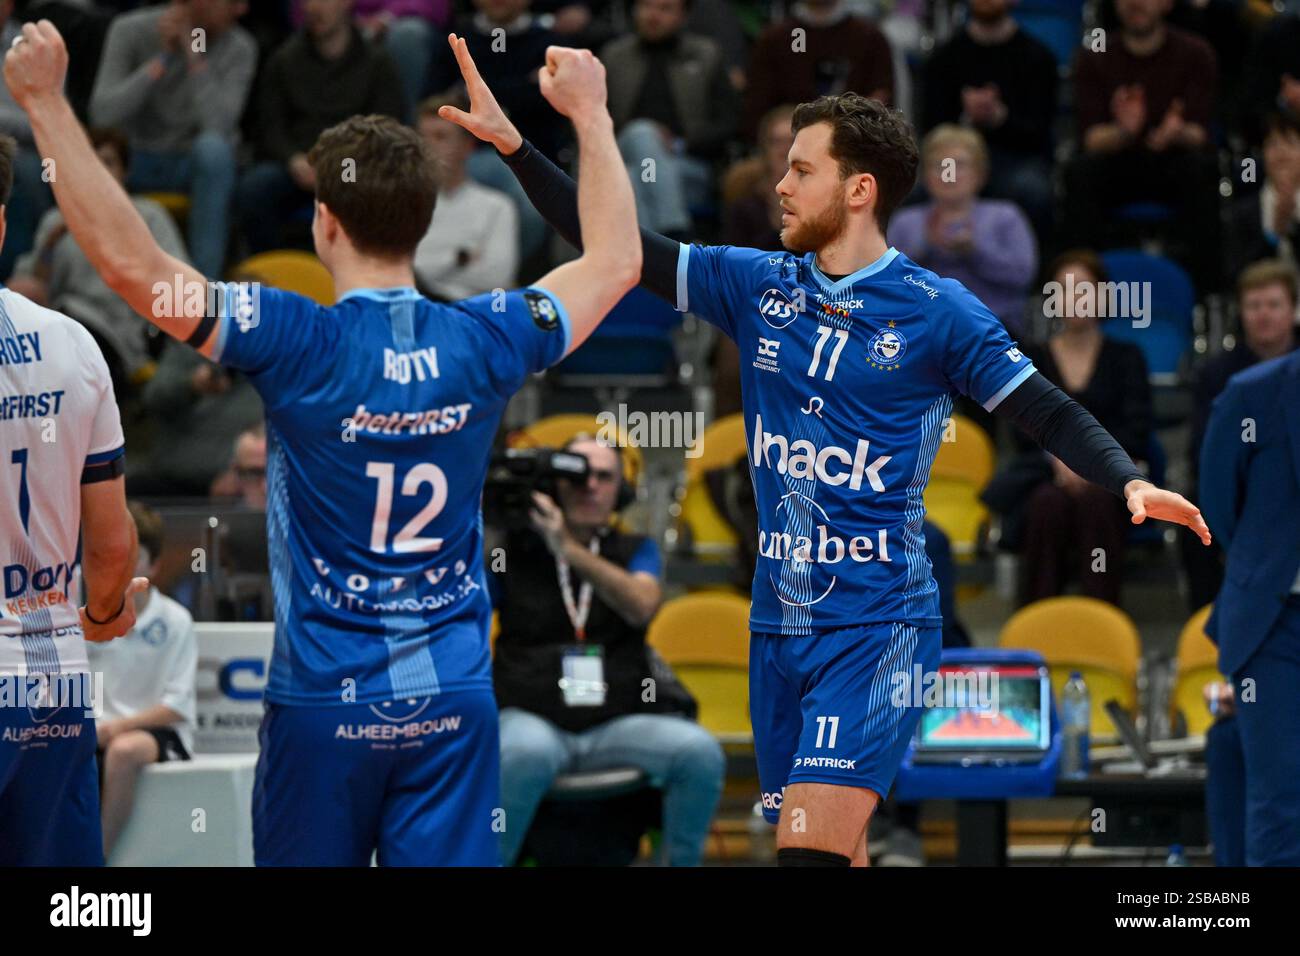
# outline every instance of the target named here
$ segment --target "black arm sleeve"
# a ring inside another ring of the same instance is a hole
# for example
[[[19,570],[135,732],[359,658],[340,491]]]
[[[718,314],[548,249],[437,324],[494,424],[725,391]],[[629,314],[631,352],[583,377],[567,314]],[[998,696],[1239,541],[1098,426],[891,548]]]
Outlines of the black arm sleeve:
[[[510,155],[500,155],[519,181],[530,201],[547,222],[567,241],[580,250],[582,245],[576,183],[528,141],[524,139],[520,148]],[[641,285],[675,306],[677,302],[677,271],[680,243],[645,228],[640,228],[643,262]]]
[[[1146,480],[1127,453],[1093,416],[1040,373],[1031,375],[995,408],[994,414],[1012,421],[1047,451],[1057,457],[1075,473],[1123,498],[1124,486],[1133,479]]]

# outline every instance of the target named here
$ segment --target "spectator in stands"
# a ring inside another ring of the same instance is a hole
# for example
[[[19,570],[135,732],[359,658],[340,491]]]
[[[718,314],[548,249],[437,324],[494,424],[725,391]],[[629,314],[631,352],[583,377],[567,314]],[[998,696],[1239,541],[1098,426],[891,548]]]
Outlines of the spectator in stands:
[[[61,212],[56,206],[44,215],[37,230],[35,248],[17,262],[8,286],[31,300],[74,317],[93,332],[113,373],[116,394],[121,398],[153,374],[153,360],[148,348],[148,325],[131,307],[106,285],[68,231]],[[186,249],[171,215],[154,200],[138,195],[132,201],[155,239],[167,253],[187,261]],[[94,129],[89,135],[98,156],[113,176],[123,184],[127,183],[131,152],[126,137],[116,130]]]
[[[1258,190],[1240,195],[1228,211],[1224,256],[1230,274],[1235,275],[1251,263],[1266,258],[1279,258],[1295,264],[1300,253],[1300,124],[1276,113],[1270,117],[1263,145],[1263,181]]]
[[[530,0],[474,0],[475,14],[458,19],[455,32],[464,38],[477,68],[497,100],[525,138],[553,161],[562,161],[561,151],[569,139],[568,125],[541,95],[537,77],[539,69],[545,64],[545,51],[549,45],[566,42],[558,33],[544,25],[530,13]],[[526,259],[540,250],[548,231],[545,223],[494,148],[486,146],[473,153],[467,167],[470,176],[482,184],[508,194],[515,203],[520,222],[522,259]],[[430,89],[445,94],[460,86],[460,73],[448,43],[436,43]],[[496,30],[504,31],[500,42],[493,37]],[[499,53],[503,41],[510,55]]]
[[[451,17],[451,0],[355,0],[354,14],[357,25],[369,41],[382,43],[396,65],[400,75],[405,107],[405,116],[410,116],[427,91],[431,55]],[[303,7],[311,0],[295,0],[295,22],[301,22]]]
[[[1011,201],[977,198],[988,174],[989,156],[980,134],[972,129],[945,123],[931,131],[922,142],[922,170],[930,202],[906,207],[896,212],[888,228],[889,243],[926,268],[964,283],[1017,337],[1023,329],[1027,293],[1038,267],[1035,237],[1026,215]]]
[[[611,524],[623,479],[619,449],[588,437],[573,440],[566,448],[587,458],[592,468],[586,484],[560,483],[557,502],[542,494],[534,494],[533,529],[507,537],[508,571],[492,577],[501,624],[495,647],[494,678],[501,715],[502,800],[505,813],[503,856],[507,865],[515,861],[536,811],[559,773],[627,766],[639,766],[664,793],[664,839],[669,865],[697,865],[724,780],[724,755],[717,741],[699,725],[666,711],[668,695],[661,679],[648,702],[644,690],[653,670],[644,635],[661,601],[661,560],[653,540],[623,533]],[[584,694],[571,669],[575,651],[599,673],[576,675],[604,684]]]
[[[31,249],[39,220],[52,205],[53,199],[48,183],[44,181],[41,158],[35,147],[29,119],[24,111],[18,107],[5,84],[0,83],[0,133],[13,137],[18,146],[13,162],[13,184],[9,200],[5,207],[5,233],[3,247],[0,251],[0,276],[9,276],[18,257]],[[21,22],[13,16],[14,0],[0,0],[0,49],[7,50],[21,33]]]
[[[103,715],[96,721],[101,781],[101,811],[106,858],[110,853],[132,813],[137,779],[143,767],[155,763],[190,759],[196,715],[196,669],[198,652],[192,617],[181,605],[153,587],[134,597],[137,623],[127,635],[111,642],[86,644],[92,673],[103,674]],[[138,575],[154,578],[158,573],[163,543],[163,522],[158,513],[134,500],[128,505],[139,536]]]
[[[788,155],[795,139],[790,127],[795,105],[783,104],[768,111],[759,122],[757,148],[754,155],[736,162],[724,174],[722,184],[723,216],[723,243],[778,251],[783,248],[780,238],[781,220],[780,198],[774,188],[786,174],[789,164]]]
[[[850,14],[841,0],[804,0],[791,6],[791,16],[768,26],[758,37],[751,53],[745,109],[744,134],[753,140],[760,117],[781,103],[809,101],[821,95],[852,91],[890,103],[893,96],[894,82],[892,52],[884,35],[870,20]]]
[[[1222,351],[1204,363],[1197,372],[1193,386],[1193,407],[1189,456],[1192,500],[1196,500],[1198,470],[1205,433],[1213,404],[1232,376],[1260,362],[1289,353],[1300,345],[1296,327],[1300,282],[1293,264],[1274,259],[1257,262],[1244,270],[1236,281],[1241,327],[1241,341],[1235,349]],[[1181,548],[1188,579],[1190,608],[1194,611],[1212,601],[1222,583],[1222,552],[1217,544],[1210,547]]]
[[[235,182],[238,130],[256,68],[256,43],[236,21],[248,9],[245,0],[174,0],[167,4],[122,14],[110,26],[90,103],[90,118],[95,125],[121,128],[127,135],[132,148],[131,191],[179,191],[189,195],[188,243],[194,265],[209,277],[221,277],[229,235],[229,207]]]
[[[684,28],[691,0],[636,0],[633,7],[635,33],[610,41],[599,54],[606,68],[609,108],[636,197],[639,224],[660,233],[685,237],[692,227],[691,207],[705,204],[713,194],[714,163],[721,158],[735,128],[739,103],[718,46],[706,37],[687,33]]]
[[[1041,242],[1050,236],[1053,199],[1052,168],[1052,127],[1056,117],[1058,78],[1055,58],[1048,48],[1019,27],[1010,13],[1014,0],[969,0],[966,26],[935,51],[925,68],[923,129],[954,123],[972,126],[982,134],[990,154],[987,196],[1015,201],[1029,217]]]
[[[176,496],[206,498],[214,477],[224,468],[237,435],[262,420],[262,405],[254,389],[243,375],[213,364],[197,352],[179,341],[168,341],[160,358],[156,372],[140,393],[143,407],[153,426],[153,440],[148,457],[137,467],[133,465],[127,479],[130,493],[137,496]]]
[[[267,448],[265,423],[259,422],[238,434],[231,453],[229,466],[213,480],[209,495],[214,499],[235,499],[241,507],[253,511],[265,511],[267,499]]]
[[[1252,145],[1260,142],[1267,131],[1268,118],[1277,112],[1293,123],[1300,124],[1300,15],[1293,13],[1276,17],[1261,30],[1248,60],[1243,111],[1247,126],[1246,134]]]
[[[438,108],[445,104],[468,110],[465,101],[447,97],[435,97],[424,102],[418,110],[417,127],[441,163],[441,176],[433,219],[428,232],[415,250],[414,267],[417,280],[424,292],[444,301],[454,301],[499,288],[513,288],[518,261],[519,235],[518,218],[514,204],[506,194],[468,179],[465,166],[478,141],[463,128],[438,116]]]
[[[1011,550],[1022,544],[1020,604],[1062,594],[1071,578],[1077,578],[1083,594],[1119,604],[1129,515],[1123,503],[1087,482],[1017,433],[1018,454],[984,491],[983,499],[1004,517],[1002,545]],[[1057,328],[1045,344],[1024,349],[1040,372],[1090,412],[1140,466],[1149,458],[1153,423],[1152,402],[1145,361],[1138,347],[1106,337],[1099,321],[1106,273],[1100,258],[1088,249],[1064,252],[1051,266],[1046,306]]]
[[[1203,290],[1218,288],[1219,270],[1218,162],[1209,135],[1216,84],[1215,53],[1203,39],[1164,23],[1171,0],[1116,0],[1121,26],[1119,37],[1111,36],[1104,51],[1083,50],[1076,65],[1075,94],[1080,150],[1066,170],[1066,227],[1074,243],[1107,245],[1115,231],[1109,227],[1118,208],[1140,202],[1156,202],[1172,209],[1176,251]]]
[[[303,0],[303,26],[270,59],[262,77],[259,95],[259,152],[264,158],[243,175],[237,190],[237,206],[242,232],[253,253],[283,245],[283,220],[298,211],[304,221],[310,220],[315,187],[314,174],[306,155],[321,132],[354,115],[379,114],[399,118],[404,114],[398,69],[386,50],[367,41],[351,17],[351,0]]]

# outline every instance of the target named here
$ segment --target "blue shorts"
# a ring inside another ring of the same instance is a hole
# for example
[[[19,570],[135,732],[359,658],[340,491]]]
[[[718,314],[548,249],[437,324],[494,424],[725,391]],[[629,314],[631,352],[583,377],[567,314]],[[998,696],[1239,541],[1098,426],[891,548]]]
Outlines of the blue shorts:
[[[798,636],[752,633],[750,645],[750,706],[764,815],[769,822],[778,822],[784,787],[795,782],[815,782],[870,789],[884,798],[889,791],[921,713],[908,695],[895,695],[902,674],[910,677],[918,664],[927,673],[939,667],[942,629],[899,624],[874,624]]]
[[[94,719],[81,708],[31,708],[23,707],[0,707],[0,866],[102,866],[104,862],[96,758],[96,732]]]
[[[486,689],[382,703],[313,707],[267,704],[259,733],[261,748],[256,770],[253,803],[254,854],[258,866],[368,866],[376,849],[380,866],[497,866],[500,828],[498,714],[493,693]]]

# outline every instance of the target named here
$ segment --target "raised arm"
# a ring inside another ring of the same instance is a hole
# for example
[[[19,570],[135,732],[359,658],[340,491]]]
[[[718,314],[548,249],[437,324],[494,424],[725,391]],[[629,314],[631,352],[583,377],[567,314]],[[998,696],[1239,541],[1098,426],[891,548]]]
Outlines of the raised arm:
[[[15,99],[31,118],[34,136],[41,155],[53,163],[51,185],[70,232],[107,285],[150,322],[177,339],[187,341],[201,329],[206,331],[192,343],[207,355],[211,348],[210,323],[204,321],[207,283],[201,272],[163,251],[126,193],[100,162],[62,91],[68,60],[65,44],[57,29],[47,19],[24,25],[23,34],[5,58],[5,80]]]
[[[580,250],[585,250],[578,185],[522,137],[500,107],[491,91],[480,77],[464,43],[453,35],[450,39],[469,96],[471,109],[468,113],[450,106],[443,106],[438,113],[442,118],[458,124],[481,140],[494,146],[519,180],[532,204],[564,239]],[[644,228],[638,230],[643,263],[639,280],[646,288],[675,305],[677,301],[676,276],[680,243]],[[584,177],[587,167],[585,161],[580,163]]]
[[[639,280],[642,265],[631,185],[614,136],[613,123],[606,107],[605,69],[590,51],[552,46],[547,51],[546,64],[538,73],[542,93],[555,109],[572,121],[577,135],[581,173],[577,202],[580,230],[592,240],[579,258],[556,268],[535,283],[559,299],[569,317],[571,332],[569,353],[580,346],[615,305]],[[465,40],[453,34],[448,37],[466,84],[472,107],[500,109],[476,68]],[[464,126],[468,115],[451,107],[442,107],[440,116]]]

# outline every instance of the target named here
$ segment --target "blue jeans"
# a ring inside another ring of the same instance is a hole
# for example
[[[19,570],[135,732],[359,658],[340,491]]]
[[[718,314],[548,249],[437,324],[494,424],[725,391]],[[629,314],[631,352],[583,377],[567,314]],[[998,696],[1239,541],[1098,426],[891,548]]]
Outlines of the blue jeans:
[[[616,717],[581,733],[566,732],[545,719],[528,711],[507,707],[500,714],[502,801],[506,823],[502,841],[503,863],[511,866],[517,857],[537,809],[559,773],[634,766],[643,770],[664,794],[664,841],[670,866],[695,866],[700,862],[709,826],[723,787],[726,761],[721,747],[709,732],[685,718],[666,715],[632,715]]]
[[[482,185],[504,192],[514,203],[518,212],[520,245],[519,258],[521,262],[535,253],[545,240],[547,225],[540,213],[533,206],[522,186],[506,164],[500,158],[495,147],[488,146],[472,152],[466,164],[466,172],[474,180]]]
[[[709,163],[691,156],[675,154],[662,142],[656,124],[647,120],[631,120],[619,133],[617,139],[634,191],[639,225],[659,233],[681,233],[689,231],[692,223],[690,209],[708,200],[712,179],[712,169]],[[645,180],[653,168],[653,179]],[[645,161],[653,159],[653,167]]]
[[[233,144],[216,133],[203,133],[197,136],[188,153],[161,153],[137,150],[132,153],[128,187],[131,192],[165,191],[186,193],[191,199],[187,237],[189,253],[193,264],[208,278],[221,278],[229,235],[229,215],[236,174],[236,159]]]
[[[285,220],[293,213],[310,208],[314,200],[313,194],[300,188],[292,178],[284,164],[276,161],[263,161],[256,164],[241,176],[236,192],[235,203],[241,231],[253,254],[277,248],[282,245]]]

